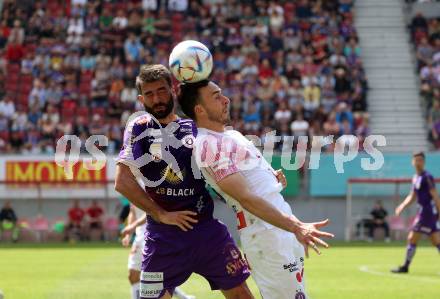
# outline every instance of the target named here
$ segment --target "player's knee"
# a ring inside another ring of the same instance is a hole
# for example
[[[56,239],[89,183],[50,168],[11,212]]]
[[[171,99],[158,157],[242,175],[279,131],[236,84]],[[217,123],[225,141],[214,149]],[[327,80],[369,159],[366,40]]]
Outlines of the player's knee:
[[[140,281],[140,272],[135,270],[131,270],[130,268],[129,272],[128,279],[130,283],[130,284],[134,284]]]

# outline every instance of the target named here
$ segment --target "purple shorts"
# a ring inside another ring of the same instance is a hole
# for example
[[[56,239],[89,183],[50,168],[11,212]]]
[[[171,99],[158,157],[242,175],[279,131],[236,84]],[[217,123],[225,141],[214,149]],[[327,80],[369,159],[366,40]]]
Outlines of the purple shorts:
[[[413,223],[411,230],[415,232],[426,234],[426,235],[430,235],[436,232],[440,232],[440,223],[439,219],[437,215],[433,215],[432,217],[421,217],[421,215],[417,215]]]
[[[216,219],[212,219],[195,226],[193,230],[186,232],[181,231],[177,226],[162,226],[156,225],[147,229],[148,233],[143,256],[140,291],[140,298],[160,298],[167,290],[171,295],[175,288],[185,282],[192,273],[196,273],[208,280],[212,289],[228,290],[240,285],[249,277],[250,273],[246,262],[234,242],[225,225]]]

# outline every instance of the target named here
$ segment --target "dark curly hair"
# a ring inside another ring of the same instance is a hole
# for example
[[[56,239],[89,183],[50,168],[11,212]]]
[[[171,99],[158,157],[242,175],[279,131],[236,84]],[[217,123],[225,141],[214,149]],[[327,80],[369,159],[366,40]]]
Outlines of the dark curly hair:
[[[199,89],[205,87],[209,84],[210,80],[204,80],[194,83],[182,83],[180,86],[180,92],[178,98],[178,102],[184,114],[195,121],[195,116],[194,109],[196,105],[200,103]]]
[[[172,87],[172,82],[171,75],[170,71],[164,66],[160,64],[155,64],[153,65],[143,65],[141,66],[139,74],[136,79],[136,87],[140,95],[141,93],[142,95],[141,86],[144,83],[148,83],[157,81],[161,79],[165,79],[170,87],[171,85]]]

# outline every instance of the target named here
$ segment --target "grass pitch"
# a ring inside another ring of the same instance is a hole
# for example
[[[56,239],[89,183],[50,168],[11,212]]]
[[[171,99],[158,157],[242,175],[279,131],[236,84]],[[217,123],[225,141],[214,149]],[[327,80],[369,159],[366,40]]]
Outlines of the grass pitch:
[[[119,299],[130,298],[126,267],[128,250],[113,244],[40,245],[0,244],[0,289],[4,294],[4,299]],[[440,256],[434,247],[424,244],[418,247],[409,275],[393,275],[388,270],[401,263],[405,253],[404,243],[366,245],[357,243],[348,245],[340,243],[323,252],[322,256],[313,255],[306,262],[306,275],[308,291],[312,299],[427,299],[439,298],[440,290]],[[184,290],[200,299],[212,299],[223,298],[220,293],[210,291],[207,282],[199,276],[193,275],[183,286]],[[248,280],[256,298],[261,298],[253,281]]]

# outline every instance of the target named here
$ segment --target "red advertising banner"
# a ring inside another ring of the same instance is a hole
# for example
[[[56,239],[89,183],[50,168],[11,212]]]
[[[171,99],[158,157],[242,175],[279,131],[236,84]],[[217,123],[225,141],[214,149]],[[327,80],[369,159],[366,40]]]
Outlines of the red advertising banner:
[[[46,182],[50,183],[65,182],[104,182],[107,180],[106,173],[106,166],[105,166],[99,170],[91,170],[86,168],[84,162],[79,162],[74,165],[72,171],[72,179],[68,179],[65,174],[64,168],[59,166],[53,161],[6,161],[6,181],[19,182]]]

